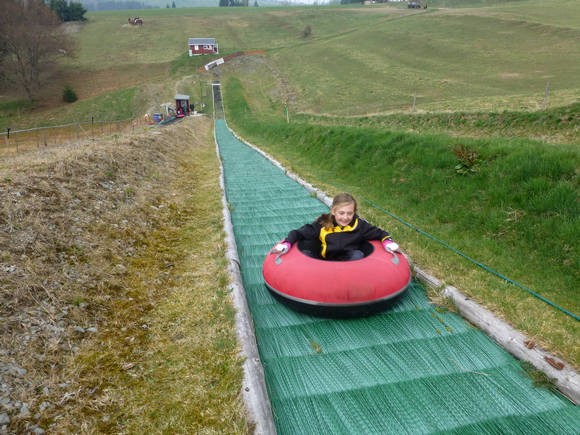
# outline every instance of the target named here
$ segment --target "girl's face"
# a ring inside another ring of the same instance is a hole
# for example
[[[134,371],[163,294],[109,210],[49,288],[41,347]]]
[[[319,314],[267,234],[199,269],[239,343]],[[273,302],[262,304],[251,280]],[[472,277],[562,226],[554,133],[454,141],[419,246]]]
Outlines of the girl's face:
[[[348,203],[346,204],[339,205],[332,208],[331,213],[339,226],[345,226],[349,224],[352,220],[354,216],[355,212],[355,203]]]

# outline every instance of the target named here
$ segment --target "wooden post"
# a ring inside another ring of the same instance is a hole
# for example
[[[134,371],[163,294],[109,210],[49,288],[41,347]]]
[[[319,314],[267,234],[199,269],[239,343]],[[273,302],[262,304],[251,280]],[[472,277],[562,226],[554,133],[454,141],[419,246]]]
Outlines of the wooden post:
[[[11,128],[9,127],[6,128],[6,133],[5,140],[7,148],[9,149],[10,145],[10,132]]]
[[[547,81],[545,89],[544,104],[544,108],[545,110],[548,106],[549,100],[549,81]]]

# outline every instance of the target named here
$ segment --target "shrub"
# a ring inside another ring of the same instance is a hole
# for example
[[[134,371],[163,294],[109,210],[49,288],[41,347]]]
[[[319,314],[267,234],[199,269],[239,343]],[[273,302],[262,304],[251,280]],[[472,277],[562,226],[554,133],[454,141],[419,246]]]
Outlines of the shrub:
[[[464,144],[460,144],[453,149],[453,151],[457,159],[458,163],[455,167],[455,172],[461,175],[466,175],[477,172],[480,160],[480,156],[475,150],[471,149]]]
[[[76,92],[69,86],[66,86],[64,90],[63,91],[63,101],[69,103],[71,103],[77,101],[78,99]]]

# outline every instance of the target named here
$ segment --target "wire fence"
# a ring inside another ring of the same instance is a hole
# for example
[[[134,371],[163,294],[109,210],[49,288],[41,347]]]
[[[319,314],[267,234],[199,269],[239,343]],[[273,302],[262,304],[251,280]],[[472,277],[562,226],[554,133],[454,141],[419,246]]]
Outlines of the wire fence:
[[[16,130],[9,128],[0,133],[0,157],[13,155],[45,147],[54,146],[93,140],[99,137],[109,136],[130,131],[145,124],[145,120],[137,119],[130,119],[110,121],[97,121],[93,119],[89,122],[77,122],[59,125]]]

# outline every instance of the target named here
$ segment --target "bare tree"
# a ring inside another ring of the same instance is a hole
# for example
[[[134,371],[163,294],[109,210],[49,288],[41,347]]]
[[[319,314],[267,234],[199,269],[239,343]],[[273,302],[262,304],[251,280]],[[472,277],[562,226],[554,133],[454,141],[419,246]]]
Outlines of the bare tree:
[[[56,15],[42,0],[0,0],[0,65],[4,79],[21,87],[29,100],[33,100],[54,69],[58,57],[71,52],[73,47],[72,40],[66,36]]]

